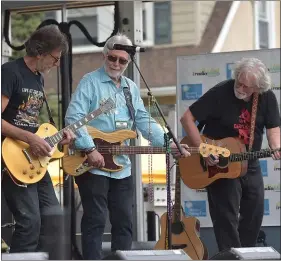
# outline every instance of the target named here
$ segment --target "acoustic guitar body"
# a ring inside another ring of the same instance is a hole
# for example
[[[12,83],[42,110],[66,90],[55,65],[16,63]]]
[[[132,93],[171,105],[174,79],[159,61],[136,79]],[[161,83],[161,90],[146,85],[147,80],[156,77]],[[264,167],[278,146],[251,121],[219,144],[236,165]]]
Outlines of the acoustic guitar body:
[[[180,221],[172,222],[171,227],[171,243],[172,249],[181,249],[189,255],[191,259],[196,260],[203,260],[205,257],[205,248],[200,239],[198,233],[200,228],[200,224],[197,218],[193,217],[187,217],[183,216]],[[161,225],[161,234],[159,239],[154,248],[156,250],[163,250],[167,249],[166,246],[166,237],[167,231],[166,227],[167,217],[167,213],[164,213],[161,217],[160,221]]]
[[[233,179],[245,175],[248,165],[247,161],[229,162],[227,158],[224,158],[222,154],[221,157],[222,159],[220,165],[212,166],[206,166],[205,162],[200,154],[193,154],[186,158],[179,158],[179,166],[182,180],[185,185],[192,189],[205,188],[213,182],[218,179],[225,178]],[[214,141],[202,135],[201,138],[203,143],[211,144],[214,142],[217,147],[219,143],[223,147],[227,148],[232,153],[239,153],[246,152],[245,145],[241,143],[240,139],[236,138],[226,138]],[[186,136],[181,142],[189,145],[190,146],[194,146]],[[210,154],[216,155],[216,151],[209,151]]]

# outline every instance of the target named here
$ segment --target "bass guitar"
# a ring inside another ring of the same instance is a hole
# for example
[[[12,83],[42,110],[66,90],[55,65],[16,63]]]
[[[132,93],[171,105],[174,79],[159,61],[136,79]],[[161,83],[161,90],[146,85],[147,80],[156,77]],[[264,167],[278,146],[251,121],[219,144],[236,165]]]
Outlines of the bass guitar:
[[[147,154],[165,154],[167,149],[163,147],[141,146],[131,146],[121,145],[125,140],[135,138],[137,134],[133,131],[129,130],[119,130],[114,132],[108,133],[103,132],[96,129],[90,126],[87,126],[88,133],[92,136],[97,149],[101,154],[104,158],[105,164],[104,168],[102,170],[110,172],[116,172],[122,170],[124,167],[116,163],[114,159],[116,155],[124,155]],[[67,145],[65,145],[63,150],[64,154],[62,161],[63,170],[68,174],[74,176],[78,176],[88,171],[94,167],[88,166],[87,161],[87,157],[83,150],[76,150],[71,148]],[[191,154],[199,154],[205,157],[208,156],[207,152],[217,149],[221,152],[222,148],[217,148],[210,144],[202,144],[198,147],[191,147],[188,149]],[[175,149],[171,149],[172,153],[177,151],[176,147]]]
[[[115,104],[111,98],[110,98],[105,101],[101,103],[99,109],[93,111],[81,119],[59,131],[52,125],[48,123],[45,123],[41,125],[36,133],[39,137],[44,138],[47,143],[52,147],[51,157],[45,156],[47,157],[36,156],[32,154],[27,143],[7,137],[4,140],[2,146],[2,157],[4,161],[8,173],[12,175],[11,177],[25,184],[30,184],[35,183],[41,180],[44,176],[47,170],[48,165],[51,159],[57,159],[63,157],[64,154],[58,150],[57,145],[63,138],[63,130],[70,130],[75,133],[78,129],[85,125],[90,121],[98,117],[101,113],[106,113],[115,108]]]
[[[176,167],[175,196],[175,201],[172,212],[171,229],[171,249],[181,249],[187,253],[192,260],[206,260],[208,256],[205,245],[201,242],[199,235],[200,231],[200,221],[196,218],[191,216],[187,217],[182,209],[181,202],[181,184],[180,171],[178,165]],[[161,227],[161,232],[160,237],[156,244],[154,248],[156,250],[163,250],[168,249],[167,245],[166,245],[168,237],[167,232],[167,213],[164,213],[161,217],[160,221]]]
[[[207,166],[204,159],[201,155],[192,155],[189,157],[179,159],[179,166],[182,180],[184,184],[190,188],[195,189],[205,188],[217,179],[226,178],[232,179],[240,177],[246,174],[248,167],[248,160],[264,158],[270,157],[276,151],[280,151],[280,148],[275,150],[267,149],[263,149],[259,151],[253,151],[247,152],[245,146],[239,138],[230,137],[214,141],[202,135],[201,138],[203,142],[210,144],[222,144],[226,149],[221,150],[221,152],[214,150],[209,150],[209,154],[216,155],[219,157],[219,163],[214,166]],[[181,142],[190,145],[192,144],[186,136]]]

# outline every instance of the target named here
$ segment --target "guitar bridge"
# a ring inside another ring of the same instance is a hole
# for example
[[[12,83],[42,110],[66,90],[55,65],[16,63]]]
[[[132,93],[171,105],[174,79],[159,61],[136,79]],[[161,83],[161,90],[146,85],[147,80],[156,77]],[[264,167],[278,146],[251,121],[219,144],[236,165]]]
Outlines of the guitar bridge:
[[[27,149],[23,149],[25,150],[22,150],[26,158],[30,164],[32,164],[32,160],[31,157],[30,157],[28,152]]]
[[[176,249],[174,250],[179,249],[183,249],[187,247],[187,244],[172,244],[172,249]]]

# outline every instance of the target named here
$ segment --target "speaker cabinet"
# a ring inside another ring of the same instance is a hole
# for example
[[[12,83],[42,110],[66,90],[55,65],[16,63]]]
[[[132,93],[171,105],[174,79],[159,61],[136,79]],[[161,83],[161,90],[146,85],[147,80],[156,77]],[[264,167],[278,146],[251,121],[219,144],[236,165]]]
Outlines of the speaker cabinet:
[[[280,260],[281,256],[280,255],[274,248],[270,247],[247,247],[245,248],[230,248],[232,249],[222,251],[210,258],[210,260]]]
[[[182,250],[145,250],[125,251],[119,251],[119,250],[105,257],[103,260],[193,260]]]
[[[42,252],[29,252],[27,253],[16,253],[2,254],[2,260],[48,260],[49,258],[49,257],[48,253]]]

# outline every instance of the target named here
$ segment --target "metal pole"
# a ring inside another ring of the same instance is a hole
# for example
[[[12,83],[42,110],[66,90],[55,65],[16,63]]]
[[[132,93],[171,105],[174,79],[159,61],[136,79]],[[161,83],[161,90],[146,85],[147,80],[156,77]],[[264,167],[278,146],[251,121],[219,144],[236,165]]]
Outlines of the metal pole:
[[[141,45],[142,41],[142,1],[120,1],[119,3],[121,32],[125,34],[132,40],[133,44]],[[134,217],[133,224],[133,241],[144,241],[144,209],[143,190],[142,177],[141,164],[141,160],[140,156],[131,157],[132,167],[132,174],[134,181],[135,188],[134,193],[134,206],[133,213]],[[138,87],[140,87],[140,76],[138,72],[132,62],[128,67],[126,75],[135,82]],[[131,146],[140,146],[140,139],[136,139],[131,142]],[[135,61],[139,67],[140,59],[138,52],[135,55]]]
[[[72,177],[68,178],[67,174],[63,173],[63,196],[64,218],[64,226],[65,232],[64,230],[65,240],[65,259],[72,259],[71,244],[71,195]],[[71,95],[70,91],[69,76],[69,55],[65,54],[61,59],[60,69],[61,81],[61,87],[62,95],[61,93],[62,101],[61,99],[62,113],[62,122],[64,128],[65,123],[64,116],[70,101],[70,97]],[[60,30],[67,35],[69,35],[69,28],[67,24],[67,10],[65,4],[62,9],[62,22],[60,25]]]

